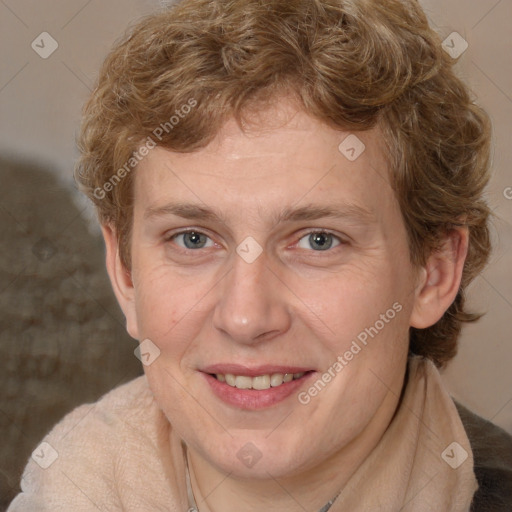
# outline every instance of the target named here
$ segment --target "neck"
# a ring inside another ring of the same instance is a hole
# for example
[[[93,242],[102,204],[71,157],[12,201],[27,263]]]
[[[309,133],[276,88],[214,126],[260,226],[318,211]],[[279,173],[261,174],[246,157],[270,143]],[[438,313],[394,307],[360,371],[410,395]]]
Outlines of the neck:
[[[306,470],[285,478],[251,479],[240,479],[233,475],[227,475],[221,472],[204,459],[194,450],[189,448],[189,462],[192,488],[199,512],[237,512],[241,510],[249,512],[261,512],[271,510],[279,510],[285,512],[297,512],[306,510],[321,511],[326,504],[338,495],[351,477],[378,443],[395,414],[399,401],[397,395],[390,392],[373,418],[359,434],[349,443],[315,466]]]

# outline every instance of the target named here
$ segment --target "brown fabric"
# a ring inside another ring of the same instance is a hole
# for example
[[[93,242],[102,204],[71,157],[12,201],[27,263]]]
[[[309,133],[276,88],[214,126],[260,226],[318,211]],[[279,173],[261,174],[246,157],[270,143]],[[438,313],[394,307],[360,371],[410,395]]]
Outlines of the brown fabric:
[[[471,512],[510,512],[512,508],[512,436],[499,427],[472,412],[459,403],[455,402],[456,406],[469,439],[472,448],[474,459],[474,470],[479,486],[472,503]]]
[[[36,162],[14,159],[0,153],[0,238],[3,248],[0,252],[0,357],[2,369],[0,373],[0,429],[2,436],[0,447],[0,511],[5,511],[9,503],[19,492],[19,480],[27,459],[42,437],[66,414],[81,404],[94,401],[116,386],[129,381],[142,374],[142,365],[132,352],[139,344],[126,333],[123,315],[117,303],[105,267],[105,246],[100,234],[92,234],[71,194],[71,187],[59,181],[51,170]]]

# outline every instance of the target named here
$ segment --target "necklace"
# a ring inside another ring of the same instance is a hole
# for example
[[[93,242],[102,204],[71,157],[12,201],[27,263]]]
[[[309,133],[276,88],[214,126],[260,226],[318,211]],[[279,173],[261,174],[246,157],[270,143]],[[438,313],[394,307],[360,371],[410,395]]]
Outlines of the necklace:
[[[188,512],[200,512],[195,499],[192,488],[189,467],[188,452],[184,443],[183,444],[183,449],[185,453],[186,471],[186,476],[187,492],[189,503],[189,507]],[[324,505],[318,512],[327,512],[338,497],[341,491],[337,495]]]

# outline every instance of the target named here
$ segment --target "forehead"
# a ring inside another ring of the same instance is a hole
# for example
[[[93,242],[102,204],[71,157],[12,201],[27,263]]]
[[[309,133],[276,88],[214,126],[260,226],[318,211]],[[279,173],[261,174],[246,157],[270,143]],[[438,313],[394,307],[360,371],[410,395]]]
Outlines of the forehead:
[[[339,203],[374,214],[388,207],[395,197],[390,186],[382,136],[378,128],[360,133],[338,130],[332,128],[304,112],[283,104],[277,109],[261,113],[255,123],[241,128],[233,118],[229,120],[208,146],[192,153],[177,153],[157,147],[150,152],[139,165],[135,174],[135,210],[145,215],[172,202],[193,203],[206,209],[221,209],[227,212],[257,212],[258,216],[272,215],[274,219],[286,210],[289,214],[292,205],[299,207],[309,204]]]

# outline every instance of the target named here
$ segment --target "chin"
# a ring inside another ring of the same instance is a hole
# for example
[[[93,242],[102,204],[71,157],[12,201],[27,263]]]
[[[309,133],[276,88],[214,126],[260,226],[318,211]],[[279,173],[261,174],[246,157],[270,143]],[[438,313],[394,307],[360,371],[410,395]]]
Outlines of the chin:
[[[300,440],[293,440],[283,432],[281,436],[277,436],[271,441],[266,432],[248,431],[227,439],[224,445],[219,452],[220,443],[216,445],[214,452],[206,454],[210,463],[225,473],[231,473],[232,478],[266,480],[270,478],[285,478],[299,472],[306,465],[297,459],[297,455],[308,458],[306,454],[302,451],[304,447]],[[289,442],[283,442],[286,437]]]

